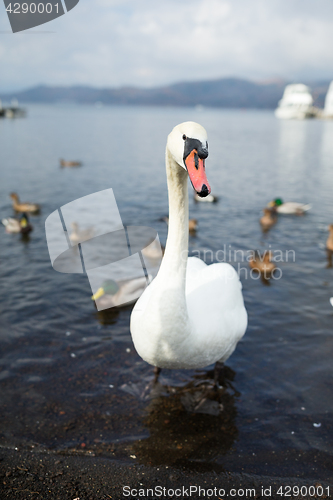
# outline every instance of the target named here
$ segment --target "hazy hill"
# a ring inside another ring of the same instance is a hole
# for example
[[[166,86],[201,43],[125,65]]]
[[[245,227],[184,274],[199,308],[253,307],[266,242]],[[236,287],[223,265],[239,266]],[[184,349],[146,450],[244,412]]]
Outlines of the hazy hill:
[[[104,104],[131,105],[189,106],[201,105],[209,107],[232,108],[249,108],[274,109],[282,96],[284,88],[287,82],[281,81],[276,81],[264,83],[258,83],[236,78],[224,78],[223,79],[195,82],[188,82],[178,83],[166,86],[150,88],[129,87],[113,88],[95,88],[86,86],[56,87],[42,85],[11,94],[4,94],[0,96],[3,101],[8,101],[13,98],[17,98],[20,102],[51,103],[65,101],[86,104],[94,104],[99,101]],[[323,107],[325,95],[330,82],[311,82],[310,85],[317,105]]]

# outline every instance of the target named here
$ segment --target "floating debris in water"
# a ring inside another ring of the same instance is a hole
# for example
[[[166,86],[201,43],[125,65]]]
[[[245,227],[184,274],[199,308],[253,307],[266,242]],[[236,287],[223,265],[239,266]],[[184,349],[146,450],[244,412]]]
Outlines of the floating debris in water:
[[[131,352],[131,349],[130,348],[126,348],[126,352],[129,353]]]
[[[330,300],[331,305],[333,306],[333,297],[331,297]]]
[[[75,358],[76,356],[76,354],[74,353],[72,353],[70,354],[72,358]]]
[[[321,423],[313,423],[313,425],[316,429],[317,428],[321,427]]]
[[[67,331],[66,330],[66,335],[69,336],[71,335],[71,332]]]

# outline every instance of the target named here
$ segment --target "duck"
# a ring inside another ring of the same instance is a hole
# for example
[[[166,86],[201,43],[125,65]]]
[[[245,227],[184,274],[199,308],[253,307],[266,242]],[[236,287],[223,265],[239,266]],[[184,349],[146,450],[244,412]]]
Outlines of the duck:
[[[309,204],[304,204],[297,202],[283,202],[281,198],[276,198],[268,204],[268,208],[272,208],[278,213],[288,215],[294,214],[298,215],[302,215],[303,214],[307,211],[311,209],[311,205]]]
[[[86,229],[80,229],[79,224],[75,222],[72,222],[71,225],[72,230],[70,235],[69,236],[70,241],[75,245],[82,242],[87,240],[93,238],[94,234],[94,228],[90,227]]]
[[[78,161],[70,161],[62,159],[60,159],[60,166],[63,167],[77,167],[82,166],[82,162]]]
[[[189,177],[195,192],[201,197],[207,197],[211,191],[205,171],[205,160],[208,155],[207,131],[196,122],[185,122],[175,127],[168,136],[166,148],[166,169],[169,200],[169,226],[165,252],[157,275],[145,290],[131,312],[130,327],[133,342],[136,350],[143,360],[155,367],[155,375],[163,368],[178,369],[192,369],[203,368],[215,363],[215,367],[228,359],[245,333],[247,326],[247,314],[244,304],[241,282],[235,269],[229,263],[216,263],[208,265],[197,257],[188,257],[188,248],[189,238],[188,227],[189,207],[187,181]]]
[[[268,208],[264,208],[263,211],[264,215],[261,217],[260,221],[263,231],[268,231],[272,226],[276,224],[277,218],[273,210]]]
[[[107,309],[113,307],[118,307],[127,306],[135,302],[147,286],[147,279],[145,276],[128,280],[117,281],[110,279],[104,280],[99,288],[94,295],[90,298],[95,301],[96,305],[99,310]],[[153,278],[148,275],[149,282]]]
[[[17,233],[26,234],[30,233],[33,229],[32,225],[30,224],[29,219],[27,214],[23,213],[20,219],[10,218],[11,217],[3,219],[2,218],[2,223],[5,227],[7,233]]]
[[[327,268],[332,268],[333,266],[332,260],[333,252],[333,224],[330,224],[328,227],[329,235],[326,243],[327,261]]]
[[[262,255],[257,251],[253,251],[252,255],[249,260],[249,264],[250,268],[262,274],[265,278],[270,277],[276,268],[276,265],[272,261],[272,251],[265,251]]]
[[[151,260],[157,260],[161,258],[164,253],[165,249],[163,245],[162,246],[157,238],[146,245],[141,251],[142,255],[147,258]]]
[[[218,197],[212,194],[211,193],[204,198],[202,198],[196,193],[194,193],[194,201],[197,202],[206,202],[214,203],[218,201]]]
[[[18,194],[14,192],[10,194],[10,196],[13,201],[13,209],[17,212],[22,212],[27,213],[25,212],[35,213],[40,211],[40,207],[38,204],[26,202],[22,203],[20,202]]]
[[[326,248],[329,252],[333,252],[333,224],[330,224],[328,227],[329,235],[326,244]]]
[[[198,227],[198,223],[197,219],[189,219],[188,223],[189,233],[193,235],[193,233],[196,233]],[[164,217],[163,219],[169,226],[169,217]]]

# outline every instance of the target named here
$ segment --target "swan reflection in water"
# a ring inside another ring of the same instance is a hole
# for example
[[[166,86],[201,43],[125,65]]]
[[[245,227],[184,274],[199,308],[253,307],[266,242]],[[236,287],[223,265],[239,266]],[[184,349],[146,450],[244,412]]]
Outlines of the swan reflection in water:
[[[235,400],[239,395],[236,390],[230,391],[231,383],[235,374],[230,368],[224,366],[219,375],[219,386],[214,389],[214,370],[198,373],[184,387],[179,387],[157,384],[154,388],[158,393],[148,404],[143,422],[144,426],[149,429],[150,437],[135,441],[132,447],[132,452],[140,463],[156,466],[162,465],[177,466],[185,465],[197,471],[209,470],[215,468],[211,462],[215,457],[227,453],[233,445],[238,436],[238,432],[235,421],[237,412]]]

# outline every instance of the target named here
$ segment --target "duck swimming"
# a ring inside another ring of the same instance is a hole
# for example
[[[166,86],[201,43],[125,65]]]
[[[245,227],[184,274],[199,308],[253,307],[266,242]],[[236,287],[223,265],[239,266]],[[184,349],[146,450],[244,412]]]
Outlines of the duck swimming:
[[[328,227],[329,235],[326,244],[326,249],[329,251],[333,252],[333,224],[330,224]]]
[[[165,249],[165,247],[159,243],[159,240],[155,239],[147,245],[141,250],[142,255],[147,258],[153,260],[157,260],[161,258],[164,253]]]
[[[17,194],[18,193],[11,193],[10,196],[13,201],[13,209],[17,212],[27,212],[34,213],[39,212],[40,208],[38,204],[26,202],[21,203]]]
[[[146,276],[134,279],[121,281],[117,282],[111,279],[104,280],[97,292],[91,297],[96,303],[99,309],[105,309],[113,307],[119,307],[126,306],[136,301],[147,286],[147,281]]]
[[[70,161],[62,159],[60,159],[60,166],[63,167],[77,167],[82,166],[82,162],[78,161]]]
[[[157,276],[145,290],[134,307],[131,316],[130,330],[136,350],[145,361],[158,368],[191,369],[202,368],[216,362],[224,362],[232,354],[247,328],[247,313],[245,308],[238,274],[232,266],[226,263],[216,263],[208,266],[198,257],[188,257],[188,219],[189,215],[187,182],[189,177],[196,193],[203,198],[211,193],[205,170],[205,160],[208,155],[207,133],[201,125],[193,122],[185,122],[175,127],[168,136],[166,150],[166,166],[169,201],[169,225],[165,253]]]
[[[23,213],[20,219],[10,218],[6,218],[2,220],[2,224],[5,226],[7,234],[8,233],[17,233],[26,234],[30,233],[33,229],[32,225],[30,224],[29,219],[27,214]]]
[[[69,236],[70,241],[74,244],[77,244],[90,239],[93,238],[95,232],[93,227],[91,227],[84,229],[80,229],[79,224],[75,222],[72,222],[71,225],[72,230],[70,235]]]
[[[272,226],[276,224],[277,220],[277,218],[273,210],[268,208],[264,208],[263,211],[264,215],[261,217],[260,222],[261,226],[264,231],[268,231]]]
[[[292,214],[301,215],[305,213],[307,211],[311,209],[311,205],[309,204],[304,204],[296,202],[283,202],[281,198],[276,198],[276,199],[272,201],[268,204],[268,208],[271,208],[280,214],[290,215]]]
[[[326,248],[328,264],[327,267],[329,268],[333,267],[332,261],[333,251],[333,224],[330,224],[328,227],[329,235],[326,244]]]
[[[276,265],[272,262],[271,263],[272,257],[272,253],[266,250],[262,256],[258,251],[254,251],[249,261],[249,265],[251,269],[255,270],[260,273],[266,278],[270,276],[274,271],[276,269]]]

